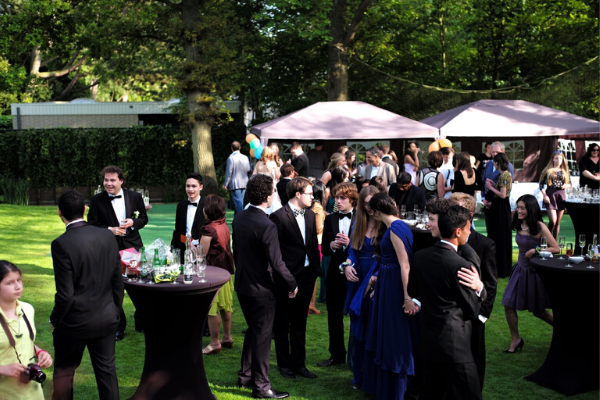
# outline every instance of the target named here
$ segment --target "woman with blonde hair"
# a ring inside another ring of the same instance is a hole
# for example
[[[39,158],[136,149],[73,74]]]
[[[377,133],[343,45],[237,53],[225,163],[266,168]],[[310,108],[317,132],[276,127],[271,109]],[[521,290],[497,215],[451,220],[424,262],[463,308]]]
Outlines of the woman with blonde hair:
[[[342,167],[346,165],[346,158],[344,154],[338,153],[333,153],[330,159],[329,165],[326,170],[322,176],[320,180],[326,185],[328,184],[332,177],[332,172],[337,166]]]
[[[547,204],[546,207],[549,219],[548,227],[554,238],[557,239],[560,231],[560,223],[566,207],[564,203],[566,196],[565,187],[570,186],[570,173],[562,151],[554,151],[553,157],[543,171],[540,180],[540,191],[543,196],[543,202]]]
[[[281,172],[279,166],[275,160],[275,154],[271,146],[269,146],[264,148],[259,161],[256,164],[252,175],[260,174],[269,176],[273,179],[273,183],[274,187],[275,187],[281,176]],[[280,198],[278,194],[274,192],[274,198],[273,202],[271,206],[271,212],[275,211],[282,207]]]
[[[280,168],[283,164],[283,160],[280,157],[280,153],[278,145],[274,143],[273,143],[269,145],[269,146],[273,152],[274,160]]]

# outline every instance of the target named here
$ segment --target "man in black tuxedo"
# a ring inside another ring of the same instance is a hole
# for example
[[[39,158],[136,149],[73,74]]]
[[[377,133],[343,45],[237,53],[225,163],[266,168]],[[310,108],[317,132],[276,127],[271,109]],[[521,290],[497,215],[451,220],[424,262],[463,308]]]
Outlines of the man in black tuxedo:
[[[305,153],[303,152],[302,147],[298,142],[294,142],[290,148],[290,150],[293,155],[293,159],[287,162],[293,166],[297,176],[300,176],[308,178],[309,170],[309,160]]]
[[[343,317],[344,313],[344,304],[346,297],[347,282],[344,274],[340,272],[339,267],[341,263],[345,262],[348,256],[349,238],[349,231],[355,219],[354,208],[358,199],[358,194],[355,184],[345,182],[337,185],[331,190],[337,204],[338,212],[326,216],[325,221],[321,248],[324,256],[331,256],[329,268],[327,272],[325,281],[328,316],[329,346],[330,358],[316,365],[323,367],[346,362],[346,354]]]
[[[236,267],[234,287],[248,327],[244,341],[241,362],[241,368],[238,374],[238,386],[253,387],[252,397],[257,398],[284,398],[290,395],[285,392],[279,392],[272,389],[268,376],[271,338],[275,313],[275,299],[276,285],[282,285],[290,298],[294,298],[298,290],[296,281],[282,260],[276,225],[268,217],[266,211],[271,205],[274,193],[273,180],[268,176],[259,174],[252,177],[247,183],[246,194],[250,202],[249,208],[237,213],[232,224],[233,231],[232,240],[233,255]]]
[[[466,243],[470,230],[471,220],[469,210],[453,204],[438,216],[438,224],[441,240],[432,247],[415,253],[411,264],[410,285],[410,293],[422,302],[421,330],[421,356],[424,363],[424,389],[423,398],[474,399],[481,399],[481,393],[477,371],[470,348],[471,334],[471,320],[477,317],[482,299],[487,295],[473,264],[457,254],[458,246],[463,246],[477,262],[477,257]]]
[[[481,279],[486,289],[487,295],[481,306],[480,311],[476,319],[472,323],[472,327],[471,348],[477,367],[481,389],[483,388],[486,364],[485,329],[485,324],[491,314],[496,295],[497,287],[496,252],[496,247],[494,241],[473,230],[472,229],[467,242],[477,254],[480,260]],[[473,217],[476,206],[476,201],[474,197],[464,193],[453,193],[449,199],[451,203],[459,205],[468,209]]]
[[[313,184],[309,179],[302,177],[296,177],[289,182],[286,187],[289,200],[283,207],[271,214],[270,218],[277,227],[282,257],[286,266],[295,278],[298,288],[298,294],[294,299],[289,299],[287,289],[276,287],[275,343],[278,365],[280,372],[284,377],[295,378],[295,374],[308,378],[318,377],[308,370],[305,365],[306,353],[306,329],[308,310],[317,276],[323,276],[320,266],[320,254],[318,248],[316,221],[314,212],[310,210],[313,198]]]
[[[389,188],[389,196],[394,199],[399,210],[402,205],[406,205],[406,211],[414,211],[416,205],[421,211],[425,210],[426,203],[425,192],[417,186],[413,185],[411,181],[412,177],[409,173],[403,171],[398,175],[397,182],[392,183]]]
[[[204,206],[204,202],[200,194],[203,187],[203,178],[201,174],[194,172],[188,173],[185,186],[188,199],[179,202],[176,209],[175,228],[172,237],[171,246],[180,249],[180,261],[183,262],[186,238],[190,237],[194,245],[198,245],[200,238],[200,228],[207,222],[203,212]]]
[[[124,294],[119,251],[112,234],[107,230],[91,226],[82,219],[86,208],[83,196],[77,191],[67,191],[60,196],[58,203],[58,215],[66,226],[66,232],[52,242],[51,247],[56,288],[55,305],[49,319],[54,328],[53,339],[55,354],[54,374],[53,378],[54,390],[52,399],[73,399],[73,379],[76,368],[80,365],[85,348],[88,348],[98,387],[99,399],[119,399],[119,391],[115,365],[115,346],[114,333],[117,327]]]
[[[287,186],[294,176],[294,167],[290,164],[285,164],[280,167],[281,177],[280,181],[276,184],[277,192],[280,198],[282,205],[285,205],[289,200],[286,189]]]
[[[91,199],[88,215],[88,224],[110,230],[117,242],[120,251],[132,247],[139,251],[143,245],[139,231],[147,224],[148,220],[143,198],[139,193],[122,188],[125,173],[117,166],[107,166],[101,172],[104,182],[105,191],[96,195]],[[126,325],[126,318],[122,309],[121,314],[115,337],[116,341],[123,340]],[[142,330],[141,323],[134,314],[136,330]]]

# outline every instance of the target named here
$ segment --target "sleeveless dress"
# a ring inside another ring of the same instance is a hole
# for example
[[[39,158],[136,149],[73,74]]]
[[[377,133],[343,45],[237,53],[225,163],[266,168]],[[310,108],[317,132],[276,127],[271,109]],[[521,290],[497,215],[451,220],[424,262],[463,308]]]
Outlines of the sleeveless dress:
[[[365,341],[364,370],[362,386],[363,390],[379,399],[391,400],[396,399],[403,399],[411,378],[415,373],[415,367],[414,362],[418,345],[418,319],[404,314],[404,294],[400,266],[390,236],[392,231],[403,241],[409,261],[412,257],[413,234],[404,222],[398,220],[393,222],[384,234],[380,244],[380,264],[378,274],[378,278],[369,312]]]
[[[416,167],[412,164],[408,163],[404,163],[404,171],[410,174],[412,178],[411,177],[411,182],[413,185],[417,185],[417,171]]]
[[[266,165],[259,161],[256,166],[256,170],[257,174],[260,174],[270,176],[273,180],[273,185],[275,188],[278,181],[275,174],[275,168],[278,168],[276,161],[268,161]],[[281,201],[278,193],[276,192],[271,206],[268,210],[269,214],[276,211],[282,207]]]
[[[565,183],[565,179],[562,172],[560,170],[555,173],[555,177],[551,185],[548,185],[548,173],[543,177],[540,183],[540,191],[546,187],[546,195],[550,198],[550,203],[546,205],[547,209],[554,210],[565,210],[566,206],[564,203],[566,199],[566,193],[563,187]]]
[[[516,310],[527,310],[531,312],[542,311],[551,307],[549,298],[541,280],[537,274],[535,269],[525,257],[526,252],[538,246],[540,242],[540,238],[536,238],[529,235],[523,235],[517,232],[515,240],[518,245],[519,251],[518,260],[509,279],[502,301],[503,305]]]
[[[357,250],[350,247],[348,257],[354,265],[359,282],[347,282],[347,296],[345,306],[350,315],[350,329],[347,360],[349,365],[353,372],[353,384],[361,385],[363,372],[365,347],[364,334],[366,326],[370,297],[366,296],[363,300],[364,291],[369,281],[371,276],[377,272],[378,260],[375,250],[370,238],[365,237],[363,246],[361,250]]]

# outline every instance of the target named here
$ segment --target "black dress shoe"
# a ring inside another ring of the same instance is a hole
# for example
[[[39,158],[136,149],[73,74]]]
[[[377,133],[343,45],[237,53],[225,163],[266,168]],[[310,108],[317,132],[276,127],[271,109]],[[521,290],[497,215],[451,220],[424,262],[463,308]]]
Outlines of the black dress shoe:
[[[252,393],[252,397],[255,398],[264,398],[281,399],[289,397],[289,393],[285,392],[278,392],[274,389],[270,389],[265,391],[260,391],[254,390]]]
[[[333,358],[334,357],[332,357],[327,360],[324,361],[317,364],[317,366],[322,367],[326,367],[334,365],[341,364],[345,363],[345,361]]]
[[[282,376],[287,378],[291,378],[294,379],[295,377],[295,375],[293,371],[289,368],[280,368],[279,371]]]
[[[117,331],[115,335],[115,339],[116,341],[120,341],[123,340],[124,336],[124,332]]]
[[[238,388],[241,388],[248,389],[252,387],[252,384],[249,382],[245,384],[243,383],[242,382],[241,378],[238,377],[238,381],[237,384]]]
[[[305,378],[313,379],[317,378],[317,375],[309,371],[306,367],[301,367],[303,368],[296,369],[295,372],[296,374]]]

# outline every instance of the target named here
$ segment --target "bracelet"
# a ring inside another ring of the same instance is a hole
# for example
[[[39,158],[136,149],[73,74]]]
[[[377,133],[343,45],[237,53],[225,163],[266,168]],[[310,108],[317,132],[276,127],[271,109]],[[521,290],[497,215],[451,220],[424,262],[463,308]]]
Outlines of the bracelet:
[[[49,353],[45,350],[41,349],[36,352],[36,356],[39,357],[40,354],[43,353]]]

